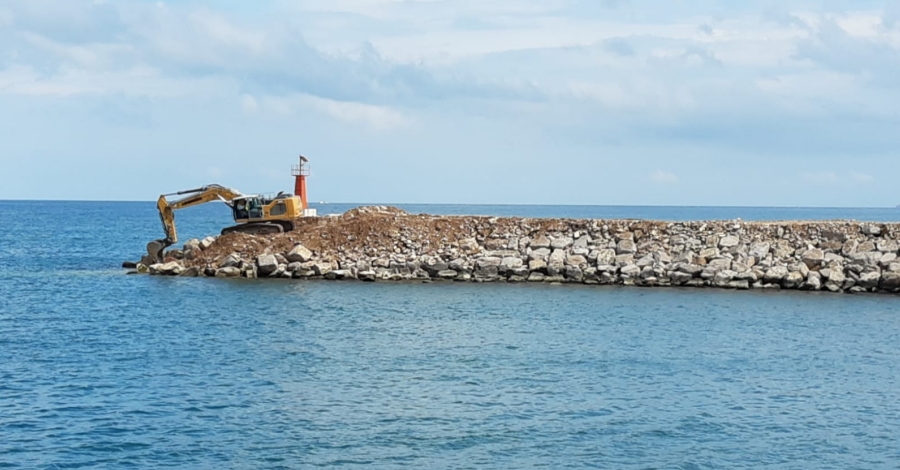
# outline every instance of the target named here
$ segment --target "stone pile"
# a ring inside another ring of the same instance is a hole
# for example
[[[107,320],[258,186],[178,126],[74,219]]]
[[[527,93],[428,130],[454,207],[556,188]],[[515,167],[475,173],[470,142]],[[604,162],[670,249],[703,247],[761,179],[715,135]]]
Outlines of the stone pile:
[[[900,292],[900,266],[898,238],[900,225],[841,221],[815,222],[744,222],[740,221],[668,222],[633,220],[598,220],[423,216],[391,211],[357,211],[351,216],[321,218],[299,233],[257,236],[236,234],[187,242],[182,250],[169,251],[166,263],[139,267],[139,271],[162,275],[303,279],[355,279],[365,281],[435,280],[485,282],[527,282],[709,287],[733,289],[792,289],[839,292]]]

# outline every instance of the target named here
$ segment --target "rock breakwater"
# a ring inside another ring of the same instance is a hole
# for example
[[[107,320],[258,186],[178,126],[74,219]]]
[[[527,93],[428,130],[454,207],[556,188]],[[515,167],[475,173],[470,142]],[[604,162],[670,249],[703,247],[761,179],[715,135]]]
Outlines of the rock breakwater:
[[[900,292],[900,224],[860,223],[852,221],[772,222],[713,221],[675,222],[636,220],[543,219],[498,217],[412,215],[395,208],[376,206],[353,209],[342,215],[303,219],[294,232],[275,235],[232,234],[187,242],[182,249],[168,251],[165,263],[146,266],[138,263],[138,271],[156,275],[304,279],[355,279],[365,281],[439,280],[483,282],[533,282],[710,287],[733,289],[792,289],[839,292]]]

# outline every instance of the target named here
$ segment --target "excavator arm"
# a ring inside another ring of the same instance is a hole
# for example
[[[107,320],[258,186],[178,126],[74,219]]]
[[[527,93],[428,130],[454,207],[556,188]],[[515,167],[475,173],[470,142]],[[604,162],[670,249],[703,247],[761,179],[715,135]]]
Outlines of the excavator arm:
[[[244,195],[238,191],[215,184],[211,184],[198,188],[161,195],[157,202],[158,212],[166,237],[150,242],[147,247],[148,254],[144,264],[148,265],[163,261],[163,251],[178,241],[177,232],[175,222],[174,211],[185,208],[220,200],[230,205],[232,200]],[[171,196],[185,196],[172,202],[167,199]]]

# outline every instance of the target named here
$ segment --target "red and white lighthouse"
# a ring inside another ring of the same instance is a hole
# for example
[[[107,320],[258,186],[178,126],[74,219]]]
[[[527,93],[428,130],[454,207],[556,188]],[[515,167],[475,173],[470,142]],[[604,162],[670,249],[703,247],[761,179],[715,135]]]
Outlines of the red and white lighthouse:
[[[294,194],[301,198],[302,206],[304,210],[309,208],[307,196],[307,186],[306,177],[310,175],[308,164],[308,159],[300,154],[299,159],[299,165],[292,165],[292,174],[295,178],[295,187]]]

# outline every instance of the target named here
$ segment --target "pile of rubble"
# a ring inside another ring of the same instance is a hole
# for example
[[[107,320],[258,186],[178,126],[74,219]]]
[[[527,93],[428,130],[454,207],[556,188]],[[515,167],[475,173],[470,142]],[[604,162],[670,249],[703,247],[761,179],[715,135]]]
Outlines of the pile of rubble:
[[[900,225],[839,221],[817,222],[757,222],[727,221],[669,222],[634,220],[541,219],[498,217],[411,215],[393,207],[360,207],[338,216],[303,219],[296,230],[286,234],[253,236],[238,233],[187,242],[182,249],[168,252],[166,263],[138,267],[141,272],[166,275],[257,278],[326,279],[356,279],[365,281],[440,280],[487,282],[544,282],[654,286],[706,286],[737,289],[796,289],[841,292],[900,292],[900,262],[898,258]]]

